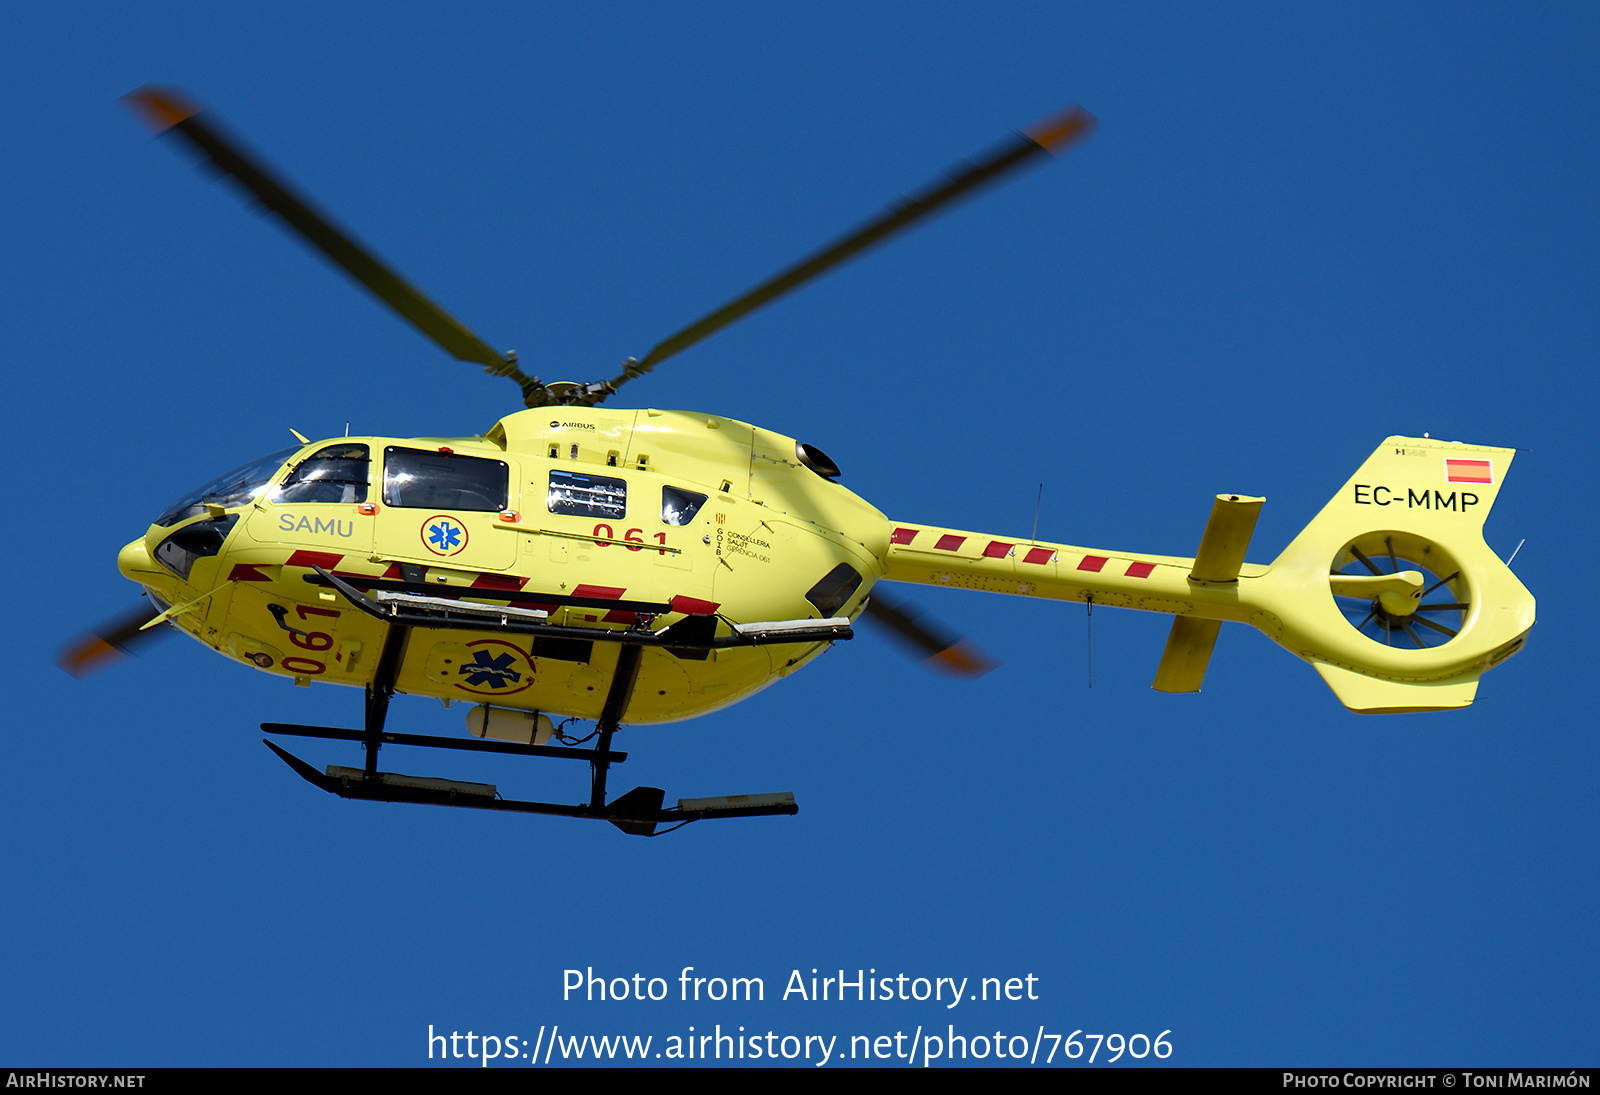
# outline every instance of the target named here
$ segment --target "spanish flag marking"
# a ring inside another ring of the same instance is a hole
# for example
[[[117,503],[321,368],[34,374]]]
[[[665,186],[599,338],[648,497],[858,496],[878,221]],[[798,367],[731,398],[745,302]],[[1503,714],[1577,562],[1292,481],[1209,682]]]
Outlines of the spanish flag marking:
[[[1447,482],[1454,483],[1483,484],[1493,484],[1492,461],[1481,459],[1446,458],[1445,465]]]

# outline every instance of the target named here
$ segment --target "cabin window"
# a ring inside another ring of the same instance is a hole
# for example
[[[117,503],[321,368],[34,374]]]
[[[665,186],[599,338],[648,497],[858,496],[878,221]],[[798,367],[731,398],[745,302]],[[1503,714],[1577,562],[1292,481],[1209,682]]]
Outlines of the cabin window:
[[[384,456],[383,501],[389,506],[464,511],[501,511],[507,507],[509,468],[506,462],[443,452],[387,447]]]
[[[707,499],[706,495],[687,491],[665,485],[662,490],[661,518],[664,524],[675,526],[684,526],[689,524]]]
[[[596,517],[620,520],[626,516],[626,482],[622,479],[557,470],[549,472],[549,485],[547,495],[547,507],[552,514],[588,517]]]
[[[278,503],[361,503],[366,501],[370,474],[369,448],[364,444],[342,443],[321,448],[295,467],[272,494],[272,500]]]

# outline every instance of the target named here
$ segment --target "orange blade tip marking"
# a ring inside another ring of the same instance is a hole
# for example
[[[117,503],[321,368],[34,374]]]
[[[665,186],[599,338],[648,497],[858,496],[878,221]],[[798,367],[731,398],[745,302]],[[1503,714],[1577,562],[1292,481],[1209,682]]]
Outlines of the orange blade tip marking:
[[[958,675],[977,678],[986,674],[995,668],[995,664],[989,661],[975,648],[964,642],[958,642],[927,659],[940,668]]]
[[[123,100],[157,133],[164,132],[200,112],[200,108],[172,90],[145,86],[123,96]]]
[[[91,637],[62,653],[58,663],[62,669],[75,677],[82,678],[97,668],[100,663],[126,656],[122,651],[97,637]]]
[[[1086,135],[1096,122],[1095,117],[1077,104],[1062,113],[1037,124],[1024,131],[1025,136],[1052,153],[1058,153],[1068,144]]]

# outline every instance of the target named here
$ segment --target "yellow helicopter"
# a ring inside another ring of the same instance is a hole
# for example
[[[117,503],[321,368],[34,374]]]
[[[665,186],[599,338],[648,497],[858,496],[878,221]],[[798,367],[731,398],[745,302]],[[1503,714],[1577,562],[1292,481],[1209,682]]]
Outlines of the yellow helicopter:
[[[815,446],[715,414],[602,406],[625,382],[954,201],[1086,136],[1094,120],[1079,107],[1023,132],[662,342],[608,381],[543,383],[472,333],[278,179],[215,121],[175,91],[145,87],[125,100],[159,132],[175,133],[335,263],[449,353],[518,383],[525,405],[476,438],[308,438],[231,472],[175,501],[117,557],[122,574],[141,585],[151,606],[103,628],[63,654],[63,666],[81,675],[167,623],[222,654],[272,674],[364,688],[366,720],[360,729],[263,723],[268,733],[354,740],[365,746],[364,767],[316,769],[268,740],[267,745],[309,782],[344,797],[599,818],[640,836],[697,819],[796,813],[790,793],[682,800],[665,809],[662,789],[640,787],[607,802],[606,785],[618,725],[673,722],[723,708],[806,666],[869,612],[945,667],[972,674],[989,668],[982,658],[886,600],[880,581],[925,584],[1167,613],[1176,617],[1153,684],[1165,692],[1198,692],[1222,621],[1248,623],[1315,667],[1347,707],[1365,713],[1440,710],[1471,704],[1481,675],[1520,649],[1535,617],[1535,600],[1485,543],[1481,532],[1515,450],[1391,436],[1269,566],[1244,562],[1262,498],[1219,494],[1193,559],[1097,549],[892,520],[841,484],[839,468]],[[585,760],[591,767],[590,798],[579,805],[504,799],[493,785],[379,772],[376,758],[384,743]],[[402,735],[383,728],[395,692],[471,703],[468,738]],[[594,720],[590,749],[560,732],[556,720]]]

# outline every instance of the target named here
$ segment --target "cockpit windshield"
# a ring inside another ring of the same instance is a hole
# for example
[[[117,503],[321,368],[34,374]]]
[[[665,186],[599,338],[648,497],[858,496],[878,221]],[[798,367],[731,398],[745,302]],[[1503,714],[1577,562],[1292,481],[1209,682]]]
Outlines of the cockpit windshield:
[[[201,487],[167,508],[154,522],[157,526],[170,527],[186,519],[206,512],[206,505],[219,505],[226,509],[238,507],[252,501],[260,495],[272,477],[288,458],[300,449],[296,446],[276,452],[233,470]]]

